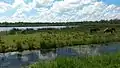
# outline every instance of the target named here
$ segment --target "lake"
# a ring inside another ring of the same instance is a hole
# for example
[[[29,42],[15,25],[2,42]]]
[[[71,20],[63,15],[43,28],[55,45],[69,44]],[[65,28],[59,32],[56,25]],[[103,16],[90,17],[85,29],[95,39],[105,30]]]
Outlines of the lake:
[[[23,66],[28,66],[30,64],[37,62],[38,60],[41,61],[48,60],[52,60],[56,58],[56,57],[63,56],[67,57],[72,56],[78,56],[82,57],[87,56],[92,56],[104,54],[109,53],[113,53],[120,52],[120,43],[116,42],[117,43],[100,44],[88,45],[84,45],[71,47],[67,47],[47,50],[48,49],[41,50],[25,51],[21,53],[19,52],[10,52],[3,54],[4,53],[0,53],[0,68],[21,68]]]
[[[18,29],[22,29],[33,28],[35,30],[39,28],[39,29],[48,28],[55,28],[56,29],[65,28],[69,26],[38,26],[40,27],[0,27],[0,31],[8,31],[14,28]],[[74,26],[70,26],[69,27],[73,27]]]

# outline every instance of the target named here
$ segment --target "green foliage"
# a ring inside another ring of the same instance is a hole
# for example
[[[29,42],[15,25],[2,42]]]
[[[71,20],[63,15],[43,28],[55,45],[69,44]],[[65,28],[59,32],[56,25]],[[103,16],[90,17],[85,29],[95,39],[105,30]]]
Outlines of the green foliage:
[[[0,52],[5,53],[7,47],[4,45],[4,41],[2,41],[2,37],[0,37]]]
[[[110,54],[98,56],[84,57],[59,57],[54,60],[48,61],[41,61],[36,63],[29,66],[29,68],[119,68],[120,66],[120,60],[119,56],[120,58],[120,53],[116,53],[118,54]]]
[[[24,51],[23,50],[21,41],[17,41],[16,43],[16,47],[17,49],[16,50],[20,52]]]
[[[118,19],[111,20],[113,19],[109,20],[105,20],[95,21],[89,21],[75,22],[43,22],[45,23],[41,22],[14,22],[16,23],[8,22],[4,22],[0,23],[0,27],[26,27],[30,26],[28,27],[33,26],[31,27],[36,26],[68,26],[81,25],[91,25],[95,26],[96,24],[100,24],[104,25],[109,23],[112,24],[119,24],[120,22],[120,20]]]
[[[70,46],[86,45],[93,44],[97,44],[113,42],[119,42],[120,40],[120,24],[119,26],[114,24],[108,24],[103,26],[103,24],[96,24],[95,26],[95,23],[93,27],[93,25],[82,25],[78,27],[68,28],[61,29],[43,30],[35,31],[35,33],[33,29],[26,29],[28,30],[25,34],[21,34],[21,31],[20,30],[14,29],[16,33],[16,30],[18,34],[11,35],[7,34],[9,35],[2,35],[2,39],[0,40],[4,41],[4,44],[1,44],[1,46],[4,46],[8,48],[4,48],[0,47],[3,49],[5,49],[5,51],[17,51],[15,50],[19,51],[28,50],[43,49],[47,49],[63,47]],[[110,34],[112,33],[104,33],[103,31],[106,27],[107,25],[110,28],[114,27],[116,29],[116,33]],[[100,28],[100,32],[90,33],[89,30],[92,26],[92,28],[98,27],[96,28]]]

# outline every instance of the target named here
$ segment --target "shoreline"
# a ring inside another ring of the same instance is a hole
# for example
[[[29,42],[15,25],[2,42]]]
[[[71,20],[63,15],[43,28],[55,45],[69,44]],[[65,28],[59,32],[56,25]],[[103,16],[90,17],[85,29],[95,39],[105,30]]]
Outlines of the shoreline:
[[[0,52],[0,54],[5,53],[16,52],[20,53],[26,51],[32,51],[41,50],[39,51],[44,50],[51,50],[49,51],[55,50],[61,48],[72,48],[82,46],[88,46],[92,47],[96,46],[109,46],[109,44],[111,44],[120,43],[120,42],[106,42],[108,43],[103,43],[93,44],[89,44],[85,45],[87,44],[83,45],[77,45],[73,46],[75,45],[71,46],[68,46],[55,48],[46,49],[42,49],[38,48],[30,50],[29,49],[25,49],[21,51],[16,50],[3,52]],[[107,44],[108,45],[106,45],[106,44]]]
[[[19,30],[12,30],[4,33],[3,31],[3,35],[1,35],[0,40],[0,52],[4,53],[6,52],[21,51],[19,52],[26,50],[35,50],[56,48],[59,48],[69,46],[67,47],[74,46],[90,45],[93,44],[103,44],[115,42],[120,42],[120,24],[119,27],[116,27],[116,25],[112,25],[112,26],[108,24],[109,28],[115,27],[114,28],[116,29],[116,33],[104,33],[103,30],[107,27],[105,26],[97,25],[93,26],[89,25],[90,26],[86,26],[82,25],[78,27],[68,28],[61,29],[49,30],[35,30],[29,29],[28,31],[28,29],[23,31]],[[100,31],[98,32],[90,33],[90,28],[97,28],[95,27],[100,28]],[[0,33],[1,34],[2,34],[2,32]]]

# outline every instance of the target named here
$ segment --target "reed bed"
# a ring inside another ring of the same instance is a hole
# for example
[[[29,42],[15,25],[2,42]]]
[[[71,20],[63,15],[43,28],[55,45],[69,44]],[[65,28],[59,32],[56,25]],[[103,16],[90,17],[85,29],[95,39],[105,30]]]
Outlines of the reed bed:
[[[78,27],[69,28],[59,29],[46,30],[42,30],[34,31],[33,29],[32,33],[28,33],[30,32],[24,34],[18,33],[13,34],[1,35],[0,40],[0,52],[18,51],[28,50],[43,49],[47,49],[63,47],[70,46],[77,46],[93,44],[97,44],[113,42],[119,42],[120,40],[120,34],[119,27],[116,27],[116,33],[104,33],[103,30],[105,27],[103,27],[102,26],[101,31],[92,33],[89,32],[89,27],[91,26],[87,27],[88,26],[84,27],[80,26]],[[93,27],[98,27],[98,28],[101,26],[97,25]]]
[[[113,54],[108,54],[99,56],[95,56],[83,57],[59,57],[54,60],[46,61],[42,61],[36,62],[36,63],[29,66],[29,68],[119,68],[120,66],[120,53],[117,53]]]

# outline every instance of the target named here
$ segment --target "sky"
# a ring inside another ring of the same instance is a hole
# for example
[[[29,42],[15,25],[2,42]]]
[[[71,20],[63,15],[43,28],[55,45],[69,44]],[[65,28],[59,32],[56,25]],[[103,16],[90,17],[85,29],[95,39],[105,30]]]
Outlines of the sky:
[[[11,22],[64,22],[73,21],[71,22],[78,21],[88,21],[105,20],[116,19],[120,19],[120,0],[0,0],[0,22],[6,22],[4,21]]]
[[[106,2],[104,3],[111,5],[109,4],[114,4],[118,6],[120,6],[120,0],[103,0],[103,2]]]

